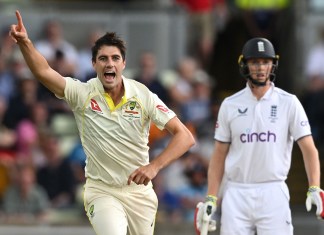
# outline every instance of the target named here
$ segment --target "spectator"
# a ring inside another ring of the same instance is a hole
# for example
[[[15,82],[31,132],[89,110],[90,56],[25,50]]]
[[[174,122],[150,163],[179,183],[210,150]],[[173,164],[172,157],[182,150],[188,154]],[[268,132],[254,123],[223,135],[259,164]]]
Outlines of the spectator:
[[[214,38],[217,31],[215,17],[216,19],[215,10],[216,8],[220,8],[218,12],[220,16],[226,15],[227,10],[225,0],[176,0],[175,2],[183,6],[188,13],[189,14],[188,19],[189,20],[187,33],[188,37],[188,41],[187,46],[189,55],[194,57],[200,62],[202,67],[205,68],[209,63],[210,57],[215,39]]]
[[[289,0],[276,1],[270,0],[265,0],[261,1],[257,0],[236,0],[235,2],[237,7],[241,11],[245,25],[247,29],[248,35],[249,38],[254,37],[262,37],[267,38],[272,41],[275,47],[278,47],[280,32],[279,34],[279,29],[282,28],[280,24],[282,22],[283,10],[289,6]]]
[[[92,64],[92,54],[91,49],[93,45],[94,45],[96,40],[104,34],[101,29],[92,29],[88,34],[87,40],[85,46],[78,53],[78,70],[76,75],[79,80],[83,81],[87,81],[91,78],[96,77],[96,74]]]
[[[34,78],[28,68],[24,70],[20,71],[17,87],[18,91],[9,101],[8,108],[6,114],[4,118],[4,123],[10,128],[15,129],[20,121],[24,119],[29,119],[28,114],[33,104],[37,102],[38,98],[37,92],[38,86],[38,81],[34,79]]]
[[[37,182],[43,187],[44,187],[49,197],[52,207],[58,209],[63,208],[67,208],[73,206],[75,198],[75,191],[76,181],[73,174],[73,170],[67,160],[61,155],[59,143],[57,137],[50,133],[41,133],[40,140],[41,138],[41,147],[46,158],[47,164],[39,169],[38,168],[37,175]]]
[[[45,191],[41,186],[36,183],[35,178],[35,171],[33,167],[29,165],[18,165],[16,174],[14,180],[13,184],[9,187],[5,194],[3,202],[4,211],[5,215],[5,222],[8,223],[31,224],[41,224],[47,222],[47,215],[49,211],[49,201],[47,195]]]
[[[304,90],[305,94],[303,100],[305,106],[305,110],[308,115],[310,122],[312,126],[312,131],[315,141],[324,141],[324,122],[323,124],[324,116],[324,105],[319,101],[324,99],[324,42],[324,27],[319,29],[319,42],[311,48],[306,60],[305,77],[306,75],[306,89]]]
[[[14,52],[15,46],[15,44],[11,39],[8,33],[9,28],[10,29],[9,24],[8,26],[4,26],[2,30],[1,29],[0,42],[0,47],[1,57],[4,62],[5,66],[8,66],[9,62],[10,64],[11,57]]]
[[[210,109],[209,113],[209,117],[203,121],[196,124],[196,130],[197,138],[199,142],[197,149],[197,153],[198,153],[202,156],[208,161],[210,160],[210,157],[214,148],[214,134],[215,120],[217,120],[218,112],[220,107],[221,101],[219,98],[215,97],[211,98],[209,109]]]
[[[63,33],[61,23],[57,20],[50,20],[44,24],[44,37],[39,40],[35,42],[35,46],[39,51],[49,62],[50,65],[63,75],[67,76],[71,76],[75,75],[75,73],[77,66],[78,55],[75,47],[65,39]]]
[[[190,100],[193,96],[193,88],[192,84],[196,73],[198,69],[198,65],[196,59],[195,59],[191,57],[187,57],[180,60],[177,66],[177,76],[173,83],[168,85],[168,89],[171,97],[171,105],[175,112],[179,114],[180,110],[180,106],[184,103]]]
[[[192,97],[181,105],[180,115],[185,123],[191,123],[195,126],[207,120],[210,115],[210,97],[212,88],[212,84],[210,79],[207,73],[202,70],[197,70],[194,78],[192,82],[193,93]]]
[[[48,110],[45,103],[38,101],[30,106],[27,117],[21,120],[18,124],[16,128],[17,138],[17,158],[20,160],[30,162],[34,164],[37,168],[42,165],[44,165],[45,159],[40,149],[39,142],[39,133],[45,130],[49,129],[49,115]]]
[[[81,141],[78,141],[72,149],[70,153],[67,158],[68,161],[71,165],[72,166],[76,181],[78,184],[82,184],[83,185],[85,181],[85,175],[84,168],[86,164],[86,155],[84,151],[82,146]]]
[[[202,161],[200,156],[194,154],[189,157],[193,159],[193,163],[186,169],[184,173],[188,180],[188,184],[181,185],[178,189],[176,194],[179,198],[180,203],[184,221],[189,222],[193,222],[194,218],[195,207],[198,202],[204,199],[207,192],[207,168],[206,164]]]
[[[137,73],[134,77],[134,79],[142,83],[148,87],[153,93],[157,94],[160,99],[167,105],[169,105],[170,99],[167,89],[162,85],[160,75],[158,74],[157,67],[156,56],[151,52],[144,52],[140,55],[139,64],[139,70]]]
[[[35,42],[35,46],[39,51],[47,60],[52,67],[58,72],[65,76],[70,76],[74,77],[76,74],[76,70],[78,66],[78,54],[77,50],[74,45],[73,45],[65,39],[61,23],[57,19],[48,20],[44,25],[42,38]],[[57,113],[67,112],[68,108],[64,102],[58,99],[41,84],[40,85],[38,91],[42,100],[48,103],[50,108],[50,114],[53,115]]]
[[[7,105],[5,100],[1,95],[0,98],[0,151],[5,151],[3,150],[11,151],[15,150],[16,140],[16,135],[14,129],[11,129],[6,126],[3,122],[3,119],[7,109]]]
[[[10,72],[10,70],[9,70],[4,57],[3,56],[1,52],[1,47],[0,50],[0,95],[4,98],[6,103],[8,103],[10,98],[11,98],[15,90],[15,84],[13,76]]]
[[[3,122],[3,118],[7,108],[7,105],[5,100],[0,94],[0,202],[3,198],[4,192],[5,192],[7,188],[10,183],[10,174],[11,168],[14,163],[16,155],[16,138],[17,140],[16,134],[14,130],[7,127]]]

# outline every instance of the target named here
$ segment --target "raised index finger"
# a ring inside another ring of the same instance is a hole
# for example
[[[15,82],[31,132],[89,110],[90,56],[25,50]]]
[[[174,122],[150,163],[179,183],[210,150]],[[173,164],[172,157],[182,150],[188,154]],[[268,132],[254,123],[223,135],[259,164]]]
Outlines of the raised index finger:
[[[18,23],[17,27],[18,25],[18,30],[22,29],[23,27],[23,23],[21,15],[19,11],[17,9],[16,12],[16,16]]]

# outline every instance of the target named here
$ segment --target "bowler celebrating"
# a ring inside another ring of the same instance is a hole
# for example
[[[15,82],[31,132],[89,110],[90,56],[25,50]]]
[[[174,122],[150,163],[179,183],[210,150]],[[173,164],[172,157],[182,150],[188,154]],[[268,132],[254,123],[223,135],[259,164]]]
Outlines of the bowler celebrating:
[[[45,59],[34,47],[28,36],[20,13],[16,10],[17,24],[11,26],[10,34],[13,39],[18,44],[28,66],[36,78],[58,97],[64,99],[69,105],[74,113],[83,147],[87,156],[85,171],[86,177],[84,196],[84,204],[87,215],[97,235],[153,235],[155,220],[158,203],[151,181],[159,171],[184,154],[195,142],[193,137],[187,128],[179,121],[174,112],[167,108],[163,102],[142,84],[124,77],[122,73],[126,65],[126,52],[125,43],[114,33],[107,33],[96,41],[92,49],[92,64],[98,76],[84,83],[69,77],[63,77],[51,68]],[[149,163],[148,144],[149,126],[151,122],[161,129],[166,128],[172,136],[168,146],[155,158]]]

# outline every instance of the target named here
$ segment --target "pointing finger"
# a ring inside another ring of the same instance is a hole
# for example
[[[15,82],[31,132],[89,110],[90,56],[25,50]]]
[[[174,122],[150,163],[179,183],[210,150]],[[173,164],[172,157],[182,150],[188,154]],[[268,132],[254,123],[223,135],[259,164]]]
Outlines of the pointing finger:
[[[20,30],[24,27],[23,24],[22,18],[20,13],[17,9],[16,11],[16,15],[18,23],[17,27],[18,25],[18,30]]]

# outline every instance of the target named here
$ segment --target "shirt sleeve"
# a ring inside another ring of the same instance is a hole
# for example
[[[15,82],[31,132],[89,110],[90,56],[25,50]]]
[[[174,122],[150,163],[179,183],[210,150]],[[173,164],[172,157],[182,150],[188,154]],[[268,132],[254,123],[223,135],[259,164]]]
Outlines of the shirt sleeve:
[[[311,130],[308,118],[302,105],[296,96],[293,96],[291,107],[291,112],[289,126],[289,131],[292,137],[296,140],[297,140],[304,136],[311,135]]]
[[[65,89],[64,92],[64,97],[62,97],[56,96],[60,99],[64,99],[69,105],[72,110],[73,111],[77,110],[75,109],[84,108],[82,107],[86,100],[88,92],[87,83],[84,83],[76,79],[69,77],[65,77],[66,83]]]
[[[227,116],[227,104],[225,100],[221,105],[220,108],[215,128],[215,132],[214,139],[223,142],[231,142],[231,133],[230,128],[229,119]]]
[[[176,114],[164,104],[164,103],[157,95],[150,92],[149,107],[149,111],[152,122],[161,130],[163,130],[165,126],[166,123],[174,117],[176,116]]]

